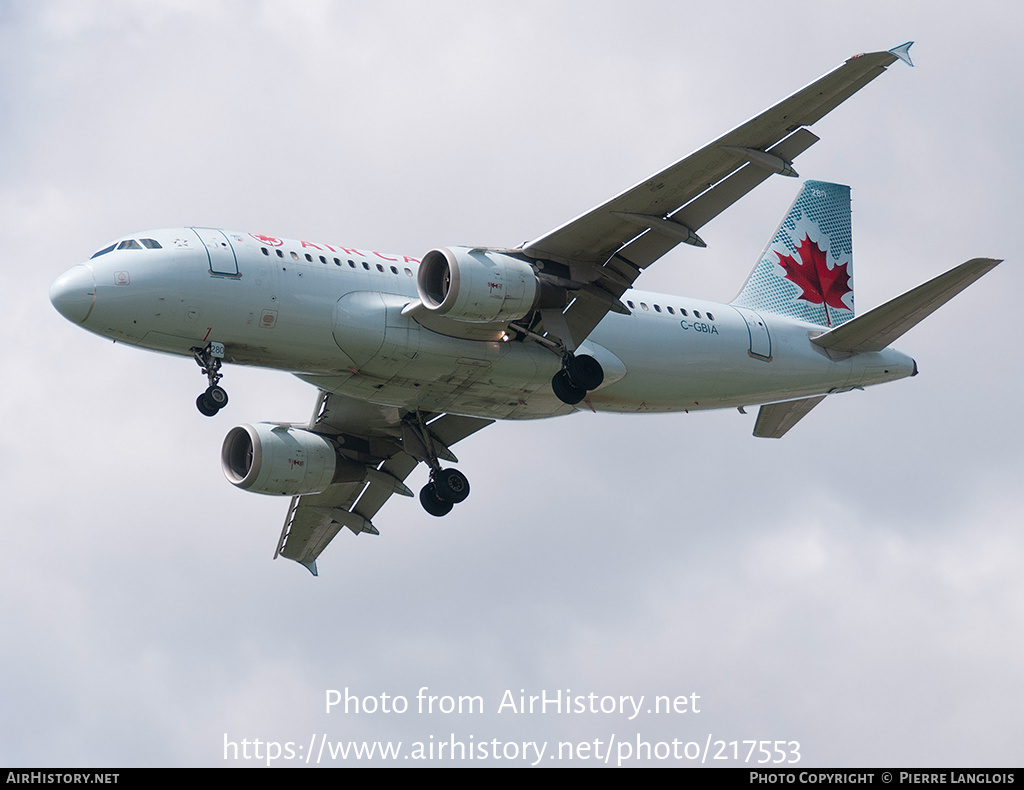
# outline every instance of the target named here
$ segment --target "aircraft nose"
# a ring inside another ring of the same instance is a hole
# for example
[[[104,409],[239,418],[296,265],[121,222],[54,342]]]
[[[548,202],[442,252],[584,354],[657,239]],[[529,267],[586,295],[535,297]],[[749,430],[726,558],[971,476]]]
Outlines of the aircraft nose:
[[[78,264],[67,271],[55,280],[50,289],[49,296],[51,303],[65,318],[75,323],[83,323],[88,317],[94,305],[96,291],[94,275],[91,269],[84,264]]]

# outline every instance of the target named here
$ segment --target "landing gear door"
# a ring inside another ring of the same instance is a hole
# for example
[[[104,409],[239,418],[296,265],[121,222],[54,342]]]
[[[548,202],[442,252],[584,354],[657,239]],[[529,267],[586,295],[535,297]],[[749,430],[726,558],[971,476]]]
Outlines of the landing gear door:
[[[227,237],[220,230],[205,228],[192,228],[193,232],[199,237],[208,254],[210,272],[217,275],[237,277],[239,274],[236,255]]]

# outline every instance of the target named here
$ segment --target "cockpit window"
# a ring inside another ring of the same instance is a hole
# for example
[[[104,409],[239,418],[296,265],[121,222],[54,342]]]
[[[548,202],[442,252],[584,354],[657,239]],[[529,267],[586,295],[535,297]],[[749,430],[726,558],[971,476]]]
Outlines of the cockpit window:
[[[150,238],[146,238],[139,240],[127,239],[104,248],[93,254],[90,259],[98,257],[114,250],[143,249],[162,249],[162,245],[157,240]]]

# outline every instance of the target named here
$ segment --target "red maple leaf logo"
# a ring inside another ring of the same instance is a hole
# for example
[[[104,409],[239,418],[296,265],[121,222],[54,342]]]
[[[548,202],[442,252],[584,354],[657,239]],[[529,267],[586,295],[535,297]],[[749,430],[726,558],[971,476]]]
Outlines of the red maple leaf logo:
[[[848,293],[852,293],[849,283],[848,263],[836,264],[832,269],[828,268],[826,250],[822,249],[805,234],[804,240],[797,245],[796,250],[800,258],[799,262],[791,256],[785,256],[776,251],[780,265],[785,271],[785,277],[801,288],[802,292],[797,298],[816,304],[824,304],[827,324],[831,327],[831,320],[828,311],[828,307],[845,310],[851,309],[843,302],[843,297]]]
[[[275,237],[250,233],[249,235],[255,239],[270,246],[277,247],[282,246],[283,242],[282,240]]]

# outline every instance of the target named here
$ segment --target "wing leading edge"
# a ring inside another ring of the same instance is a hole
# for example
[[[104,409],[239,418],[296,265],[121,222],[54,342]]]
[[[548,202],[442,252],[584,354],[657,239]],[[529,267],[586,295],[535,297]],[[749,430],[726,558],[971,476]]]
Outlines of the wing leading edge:
[[[565,311],[565,327],[572,336],[564,339],[574,348],[583,340],[638,277],[641,271],[680,243],[705,246],[696,231],[773,174],[794,176],[793,159],[819,140],[807,128],[884,72],[896,59],[909,63],[909,42],[890,51],[856,55],[831,72],[704,147],[608,201],[548,233],[522,246],[521,252],[530,258],[554,261],[569,266],[572,279],[588,285]]]

